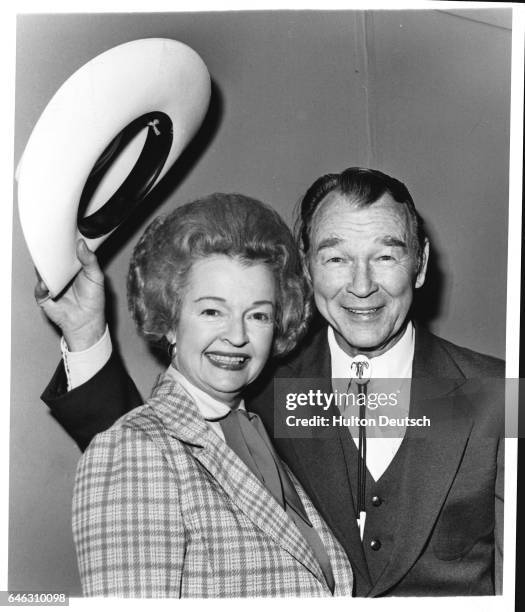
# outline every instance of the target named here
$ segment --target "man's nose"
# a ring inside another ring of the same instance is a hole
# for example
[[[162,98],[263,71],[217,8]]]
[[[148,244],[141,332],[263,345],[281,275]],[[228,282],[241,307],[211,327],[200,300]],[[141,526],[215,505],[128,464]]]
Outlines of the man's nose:
[[[372,269],[368,262],[357,262],[352,266],[351,273],[351,277],[346,288],[347,292],[351,293],[359,297],[363,298],[373,293],[377,290],[377,286]]]
[[[234,316],[229,321],[223,337],[223,339],[233,346],[244,346],[248,341],[246,330],[245,319],[241,316]]]

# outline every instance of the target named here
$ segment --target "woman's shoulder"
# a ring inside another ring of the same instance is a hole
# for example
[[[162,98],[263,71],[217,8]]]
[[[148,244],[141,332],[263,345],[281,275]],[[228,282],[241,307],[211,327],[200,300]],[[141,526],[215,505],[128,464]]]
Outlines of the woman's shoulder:
[[[128,430],[145,433],[159,429],[162,425],[160,418],[155,414],[155,410],[147,403],[146,403],[131,410],[121,417],[107,430],[98,435],[116,435],[120,432]]]
[[[206,429],[203,419],[198,417],[198,410],[188,396],[178,385],[165,376],[161,376],[154,387],[151,396],[145,403],[122,416],[108,429],[94,437],[86,452],[105,456],[120,453],[132,456],[140,453],[143,457],[148,453],[162,455],[169,464],[178,464],[188,454],[187,443],[196,443]]]
[[[128,412],[115,422],[109,429],[96,435],[87,449],[85,453],[106,453],[110,449],[129,447],[156,447],[161,451],[167,447],[167,433],[161,418],[150,405],[146,403]],[[170,447],[173,446],[174,441],[170,441]]]

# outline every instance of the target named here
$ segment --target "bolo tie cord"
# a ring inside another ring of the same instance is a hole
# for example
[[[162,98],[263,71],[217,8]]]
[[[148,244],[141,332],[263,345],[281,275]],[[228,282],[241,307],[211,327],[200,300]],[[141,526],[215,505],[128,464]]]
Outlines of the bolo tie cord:
[[[367,383],[362,384],[358,382],[358,395],[364,394],[365,400],[359,407],[359,415],[360,419],[359,430],[358,455],[358,472],[357,495],[357,519],[360,530],[361,538],[363,538],[364,524],[366,513],[366,459],[366,427],[363,422],[366,416],[367,396]]]

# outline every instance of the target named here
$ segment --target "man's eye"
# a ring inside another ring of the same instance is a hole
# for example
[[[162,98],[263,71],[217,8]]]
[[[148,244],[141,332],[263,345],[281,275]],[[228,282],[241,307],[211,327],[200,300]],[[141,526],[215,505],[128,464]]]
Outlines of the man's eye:
[[[393,256],[389,255],[382,255],[377,258],[378,261],[394,261],[395,259]]]
[[[344,261],[342,257],[338,256],[334,256],[327,259],[327,263],[340,263]]]

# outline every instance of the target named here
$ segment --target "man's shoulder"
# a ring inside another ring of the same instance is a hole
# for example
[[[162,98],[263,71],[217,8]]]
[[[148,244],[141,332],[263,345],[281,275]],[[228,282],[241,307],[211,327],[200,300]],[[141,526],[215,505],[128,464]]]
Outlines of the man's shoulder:
[[[490,355],[478,352],[463,346],[461,346],[427,331],[423,331],[419,329],[416,333],[423,333],[428,335],[452,360],[467,378],[474,378],[478,376],[501,378],[505,376],[505,361]]]

